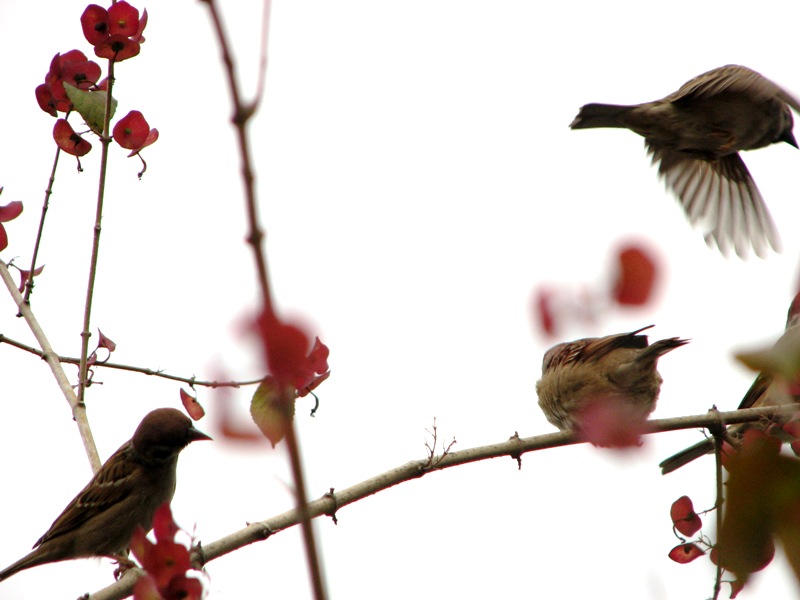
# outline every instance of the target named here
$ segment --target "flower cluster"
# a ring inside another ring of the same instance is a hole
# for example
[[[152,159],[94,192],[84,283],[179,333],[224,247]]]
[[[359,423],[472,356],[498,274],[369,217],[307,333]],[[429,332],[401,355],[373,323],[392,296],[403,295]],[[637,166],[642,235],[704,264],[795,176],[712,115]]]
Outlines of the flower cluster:
[[[146,536],[146,532],[140,527],[135,531],[130,545],[131,551],[147,573],[137,581],[134,591],[134,600],[199,600],[202,596],[202,584],[199,579],[187,577],[187,572],[192,570],[189,550],[181,544],[175,542],[175,536],[180,530],[173,520],[169,504],[165,504],[157,509],[153,521],[156,543],[151,542]]]
[[[76,49],[54,55],[44,82],[35,89],[35,96],[41,109],[54,117],[75,110],[83,117],[90,130],[98,135],[102,135],[107,110],[113,118],[117,100],[107,98],[110,92],[108,77],[99,83],[102,68],[96,63],[89,60],[83,52]],[[93,4],[88,6],[80,18],[84,35],[88,42],[93,45],[96,56],[107,59],[112,63],[131,58],[139,54],[144,38],[142,34],[147,22],[147,12],[143,11],[141,18],[138,9],[121,0],[107,9]],[[158,139],[158,130],[151,129],[141,112],[133,110],[114,126],[112,137],[120,146],[131,151],[129,156],[135,155]],[[65,118],[58,118],[53,130],[53,137],[59,149],[80,158],[91,150],[91,143],[74,130]]]
[[[101,69],[98,64],[87,59],[84,53],[76,49],[63,54],[58,53],[52,59],[49,70],[45,77],[45,82],[36,88],[35,95],[40,108],[52,116],[57,118],[57,112],[69,112],[73,107],[64,87],[64,82],[78,89],[87,90],[94,87],[101,74]]]
[[[107,10],[97,5],[92,4],[87,7],[81,17],[81,23],[84,35],[87,41],[94,46],[96,56],[118,62],[139,55],[141,45],[144,41],[143,32],[147,23],[147,11],[143,11],[141,18],[137,9],[123,0],[114,4]]]

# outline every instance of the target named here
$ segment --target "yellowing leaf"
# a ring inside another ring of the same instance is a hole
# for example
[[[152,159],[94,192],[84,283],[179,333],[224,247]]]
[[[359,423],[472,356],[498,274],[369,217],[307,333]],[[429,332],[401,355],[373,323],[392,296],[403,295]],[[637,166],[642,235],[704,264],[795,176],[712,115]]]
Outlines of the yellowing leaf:
[[[101,135],[103,128],[104,119],[107,96],[107,92],[103,91],[83,91],[64,82],[64,87],[67,95],[74,107],[94,133]],[[117,101],[112,98],[111,103],[109,119],[113,118],[117,105]]]
[[[256,390],[251,400],[250,412],[255,423],[272,444],[273,447],[284,438],[287,430],[292,424],[294,418],[296,393],[293,389],[289,392],[279,390],[274,379],[270,376],[261,383]]]

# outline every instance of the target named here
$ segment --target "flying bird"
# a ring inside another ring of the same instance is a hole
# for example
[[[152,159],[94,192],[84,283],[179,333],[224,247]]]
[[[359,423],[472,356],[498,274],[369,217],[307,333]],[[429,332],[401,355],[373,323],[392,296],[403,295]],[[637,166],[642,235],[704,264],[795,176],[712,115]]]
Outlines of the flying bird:
[[[585,411],[593,402],[614,401],[626,406],[629,417],[644,421],[655,408],[660,391],[662,379],[656,368],[659,357],[689,342],[675,337],[657,341],[649,345],[647,336],[640,333],[654,326],[650,325],[635,331],[598,338],[586,338],[556,345],[545,353],[542,366],[542,376],[536,386],[540,406],[548,421],[561,430],[580,430]]]
[[[769,248],[779,250],[779,236],[762,196],[739,153],[781,142],[798,147],[793,131],[792,108],[800,114],[800,101],[770,80],[745,66],[727,65],[707,72],[687,82],[677,91],[660,100],[633,105],[588,104],[583,106],[570,125],[572,129],[607,127],[627,128],[644,137],[647,151],[667,186],[679,199],[693,225],[701,224],[707,244],[715,244],[725,255],[731,246],[740,257],[746,257],[750,247],[762,258]]]
[[[175,490],[178,453],[193,441],[212,439],[193,427],[190,419],[178,410],[170,408],[161,408],[148,413],[137,428],[131,440],[122,445],[101,467],[90,482],[69,504],[46,532],[35,544],[32,552],[0,572],[0,582],[22,570],[43,564],[79,558],[102,556],[115,556],[127,548],[135,528],[140,525],[147,531],[151,529],[154,513],[159,506],[172,500]]]

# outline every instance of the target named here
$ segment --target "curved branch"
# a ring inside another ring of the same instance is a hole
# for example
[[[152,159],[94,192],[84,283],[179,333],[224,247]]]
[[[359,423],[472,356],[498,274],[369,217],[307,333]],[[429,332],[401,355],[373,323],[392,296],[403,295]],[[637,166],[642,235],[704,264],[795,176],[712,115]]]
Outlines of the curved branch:
[[[41,348],[41,356],[48,364],[60,388],[71,408],[73,417],[77,424],[82,441],[93,472],[98,472],[101,463],[86,414],[85,405],[79,401],[62,367],[58,356],[51,346],[41,327],[35,317],[30,306],[21,295],[5,263],[0,260],[0,275],[18,308],[19,312],[24,318]]]
[[[457,451],[448,451],[433,461],[427,458],[412,461],[337,492],[332,489],[321,497],[308,503],[305,510],[311,518],[327,515],[333,517],[340,508],[404,482],[419,478],[429,473],[491,458],[510,457],[518,462],[523,453],[539,450],[582,443],[573,432],[559,432],[522,438],[515,433],[508,441]],[[302,520],[300,511],[296,508],[263,521],[250,523],[247,527],[194,550],[192,556],[194,565],[201,567],[211,561],[253,543],[265,540],[275,534],[299,524]],[[648,421],[646,429],[648,434],[685,429],[715,427],[721,423],[730,424],[755,421],[768,417],[792,415],[800,409],[800,404],[764,407],[718,413],[714,408],[705,414]],[[132,569],[119,581],[89,596],[86,600],[120,600],[129,596],[132,592],[135,582],[142,574],[141,569]]]

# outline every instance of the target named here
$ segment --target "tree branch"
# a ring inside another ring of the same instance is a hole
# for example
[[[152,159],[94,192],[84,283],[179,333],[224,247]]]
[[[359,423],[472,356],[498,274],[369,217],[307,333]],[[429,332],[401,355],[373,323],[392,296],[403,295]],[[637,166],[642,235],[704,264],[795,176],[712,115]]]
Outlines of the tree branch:
[[[154,369],[104,361],[95,363],[91,367],[102,367],[139,373],[147,375],[185,383],[193,387],[198,386],[214,388],[227,387],[239,388],[244,386],[260,384],[265,377],[250,380],[234,381],[199,380],[195,376],[190,377],[173,375]],[[43,351],[8,337],[0,333],[0,344],[5,343],[39,357],[43,359]],[[57,355],[59,363],[65,363],[79,365],[81,359]]]
[[[330,491],[307,505],[307,514],[312,518],[324,515],[334,517],[337,511],[343,507],[404,482],[419,478],[429,473],[483,460],[507,456],[519,461],[522,454],[533,451],[582,443],[574,432],[556,432],[521,439],[516,433],[506,441],[459,451],[449,451],[432,461],[428,458],[414,460],[338,492]],[[201,567],[211,561],[250,544],[265,540],[275,534],[299,524],[302,520],[300,511],[296,508],[264,521],[251,523],[244,528],[209,544],[195,549],[193,553],[193,564]],[[787,417],[800,410],[800,404],[764,407],[718,413],[714,408],[706,414],[647,421],[646,430],[648,434],[685,429],[717,427],[721,424],[730,424],[756,421],[768,417]],[[120,600],[129,596],[137,579],[143,573],[138,569],[132,569],[119,581],[89,596],[86,600]]]
[[[48,364],[60,388],[71,408],[73,417],[77,424],[82,441],[93,472],[97,472],[102,464],[100,460],[86,414],[85,404],[79,401],[59,361],[59,357],[52,348],[47,338],[35,317],[30,306],[21,295],[5,263],[0,260],[0,275],[18,308],[19,312],[27,322],[42,351],[41,356]]]

